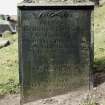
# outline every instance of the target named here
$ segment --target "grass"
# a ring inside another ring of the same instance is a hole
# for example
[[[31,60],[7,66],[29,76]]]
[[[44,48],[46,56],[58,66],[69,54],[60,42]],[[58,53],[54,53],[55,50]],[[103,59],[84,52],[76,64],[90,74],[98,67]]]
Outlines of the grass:
[[[17,39],[18,35],[17,34],[15,35],[9,35],[4,37],[4,39],[8,39],[12,42],[10,46],[0,49],[0,95],[8,94],[11,93],[15,93],[19,92],[19,86],[18,65],[18,56],[17,41],[18,43]],[[95,23],[94,25],[95,29],[94,36],[95,34],[94,39],[95,44],[94,46],[95,60],[95,64],[102,65],[104,65],[105,63],[105,5],[102,7],[96,8],[94,13],[95,13],[94,23]]]
[[[97,8],[95,9],[94,26],[95,29],[94,34],[94,50],[95,58],[94,56],[95,60],[95,64],[99,64],[104,65],[105,63],[105,5],[99,8]]]
[[[19,81],[18,76],[18,57],[17,53],[18,55],[17,51],[18,53],[17,46],[17,35],[8,35],[8,38],[7,36],[4,38],[2,39],[9,39],[11,41],[11,45],[7,47],[0,49],[0,93],[1,95],[9,93],[16,93],[18,90]]]
[[[81,105],[97,105],[97,103],[96,103],[94,98],[93,100],[93,96],[91,97],[92,96],[88,96],[86,100],[85,99]]]

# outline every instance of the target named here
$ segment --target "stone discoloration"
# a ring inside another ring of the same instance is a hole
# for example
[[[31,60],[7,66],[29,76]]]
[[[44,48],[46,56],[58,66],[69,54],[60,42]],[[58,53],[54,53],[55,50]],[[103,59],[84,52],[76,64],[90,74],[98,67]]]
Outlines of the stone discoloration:
[[[27,8],[19,10],[19,38],[20,64],[20,80],[22,92],[22,102],[25,102],[24,103],[29,101],[41,99],[63,94],[74,91],[78,91],[81,87],[87,90],[89,89],[89,77],[92,61],[91,56],[92,52],[91,31],[91,15],[92,5],[86,9],[83,5],[82,9],[78,6],[71,7],[69,6],[65,9],[61,8],[61,6],[55,7],[51,6],[47,9],[41,8],[40,9],[36,7],[36,8],[28,6]],[[30,10],[27,9],[30,8]]]

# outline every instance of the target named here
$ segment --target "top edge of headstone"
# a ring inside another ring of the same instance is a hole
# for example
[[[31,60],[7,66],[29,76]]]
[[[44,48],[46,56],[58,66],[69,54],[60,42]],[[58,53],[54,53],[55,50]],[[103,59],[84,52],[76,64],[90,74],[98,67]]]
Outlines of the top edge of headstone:
[[[37,2],[39,3],[35,2],[37,3],[29,2],[31,3],[25,2],[21,2],[23,3],[19,3],[18,6],[19,7],[32,7],[43,6],[41,7],[50,6],[56,6],[54,7],[59,6],[65,6],[78,7],[94,7],[94,3],[92,2],[84,2],[80,3],[82,2],[78,3],[74,3],[64,2],[56,2],[58,3],[50,2]]]

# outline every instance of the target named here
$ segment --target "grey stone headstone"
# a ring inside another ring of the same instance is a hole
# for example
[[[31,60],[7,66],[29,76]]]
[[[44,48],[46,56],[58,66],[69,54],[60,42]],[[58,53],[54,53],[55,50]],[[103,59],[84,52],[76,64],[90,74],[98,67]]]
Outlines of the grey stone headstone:
[[[0,15],[0,36],[1,36],[6,32],[8,31],[12,33],[16,33],[16,28],[15,30],[16,24],[17,23],[9,22],[7,18],[9,17],[6,15]]]
[[[5,31],[10,31],[11,33],[11,30],[9,26],[9,24],[0,24],[0,33],[1,37],[2,35]]]
[[[89,90],[89,88],[91,84],[90,78],[92,62],[93,62],[93,35],[92,16],[92,12],[94,8],[93,4],[77,4],[73,5],[65,4],[63,6],[59,4],[57,5],[49,4],[51,5],[45,4],[47,5],[33,4],[29,4],[25,3],[27,4],[20,4],[18,7],[18,16],[19,24],[18,22],[19,28],[18,26],[19,34],[19,69],[20,73],[21,95],[21,101],[24,103],[50,97],[74,91],[79,91],[77,90],[84,89]]]

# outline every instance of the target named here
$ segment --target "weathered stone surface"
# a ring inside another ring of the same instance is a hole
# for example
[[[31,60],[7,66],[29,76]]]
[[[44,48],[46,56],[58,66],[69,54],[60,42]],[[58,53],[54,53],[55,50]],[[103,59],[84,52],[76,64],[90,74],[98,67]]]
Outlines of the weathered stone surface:
[[[24,6],[19,6],[19,44],[20,66],[20,77],[22,100],[23,103],[33,100],[36,100],[50,97],[62,94],[64,94],[71,91],[77,91],[81,88],[88,90],[90,85],[90,74],[91,66],[93,58],[93,51],[92,53],[93,47],[93,38],[91,20],[91,10],[93,10],[93,5],[87,5],[86,7],[82,5],[70,6],[71,5],[65,6],[36,6],[30,5],[26,6],[23,4]]]
[[[49,3],[59,3],[57,2],[68,3],[66,2],[70,3],[74,3],[87,2],[92,1],[90,0],[25,0],[22,2],[29,3],[46,3],[44,2]]]

